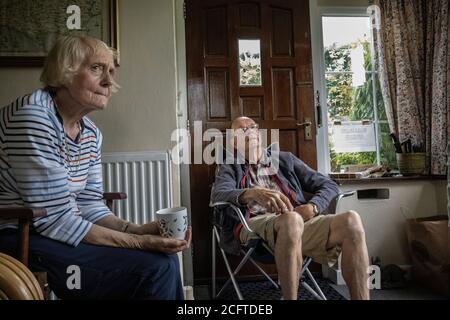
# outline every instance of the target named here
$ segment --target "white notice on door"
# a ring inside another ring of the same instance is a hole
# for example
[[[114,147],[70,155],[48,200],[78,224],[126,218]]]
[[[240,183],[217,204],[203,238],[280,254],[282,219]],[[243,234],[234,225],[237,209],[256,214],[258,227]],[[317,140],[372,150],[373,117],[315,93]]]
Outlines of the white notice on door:
[[[372,152],[376,151],[375,135],[374,130],[374,123],[366,124],[362,124],[360,120],[355,122],[343,122],[337,125],[333,125],[332,137],[333,143],[333,148],[336,153],[357,152]]]

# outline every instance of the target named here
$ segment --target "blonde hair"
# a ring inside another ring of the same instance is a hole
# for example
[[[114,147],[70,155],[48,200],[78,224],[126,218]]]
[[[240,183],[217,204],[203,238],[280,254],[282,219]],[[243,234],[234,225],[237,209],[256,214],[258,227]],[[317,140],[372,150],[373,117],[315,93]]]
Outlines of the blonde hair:
[[[92,37],[83,35],[72,35],[59,38],[49,53],[47,57],[39,80],[43,83],[47,90],[55,92],[58,89],[71,83],[73,77],[87,58],[103,51],[109,52],[115,61],[118,52],[102,41]],[[112,91],[117,92],[120,86],[112,79]]]

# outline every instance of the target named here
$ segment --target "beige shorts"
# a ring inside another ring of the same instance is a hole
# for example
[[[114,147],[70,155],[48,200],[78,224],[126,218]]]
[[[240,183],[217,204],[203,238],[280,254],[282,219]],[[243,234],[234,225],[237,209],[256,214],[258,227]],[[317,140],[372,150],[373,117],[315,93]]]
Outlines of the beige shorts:
[[[340,252],[340,248],[336,247],[329,250],[326,249],[329,235],[331,222],[334,216],[330,215],[321,215],[308,220],[304,225],[304,229],[302,237],[302,247],[303,255],[310,257],[316,262],[322,264],[328,264],[329,267],[333,266],[337,261]],[[244,244],[251,239],[258,236],[265,240],[271,249],[275,250],[276,237],[275,224],[278,215],[271,213],[269,213],[250,218],[249,225],[254,233],[250,233],[244,228],[241,229],[240,236],[240,241]]]

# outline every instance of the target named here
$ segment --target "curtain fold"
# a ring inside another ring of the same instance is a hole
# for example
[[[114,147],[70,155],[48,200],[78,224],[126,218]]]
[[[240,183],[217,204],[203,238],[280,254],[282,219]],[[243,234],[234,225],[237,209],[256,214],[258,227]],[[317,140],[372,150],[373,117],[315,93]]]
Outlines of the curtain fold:
[[[446,160],[446,148],[450,131],[450,48],[449,44],[450,24],[449,9],[450,5],[448,0],[374,0],[372,3],[378,6],[380,15],[380,28],[375,30],[374,36],[379,66],[381,88],[386,108],[390,130],[398,135],[401,141],[411,138],[414,143],[422,143],[427,154],[427,173],[445,175],[447,171]]]

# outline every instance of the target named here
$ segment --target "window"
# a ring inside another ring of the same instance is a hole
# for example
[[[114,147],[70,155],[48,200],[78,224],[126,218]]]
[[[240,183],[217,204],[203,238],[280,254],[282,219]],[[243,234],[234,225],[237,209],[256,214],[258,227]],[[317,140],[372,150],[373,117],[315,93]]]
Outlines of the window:
[[[260,40],[245,40],[239,39],[239,56],[240,78],[240,86],[262,86],[261,77],[261,65],[260,44]]]
[[[323,53],[324,75],[326,90],[328,133],[328,142],[327,151],[329,155],[330,163],[328,167],[331,172],[338,172],[343,171],[347,165],[374,165],[387,164],[393,169],[397,168],[394,149],[389,136],[389,129],[378,77],[378,67],[375,57],[369,16],[340,16],[327,15],[322,17]]]

